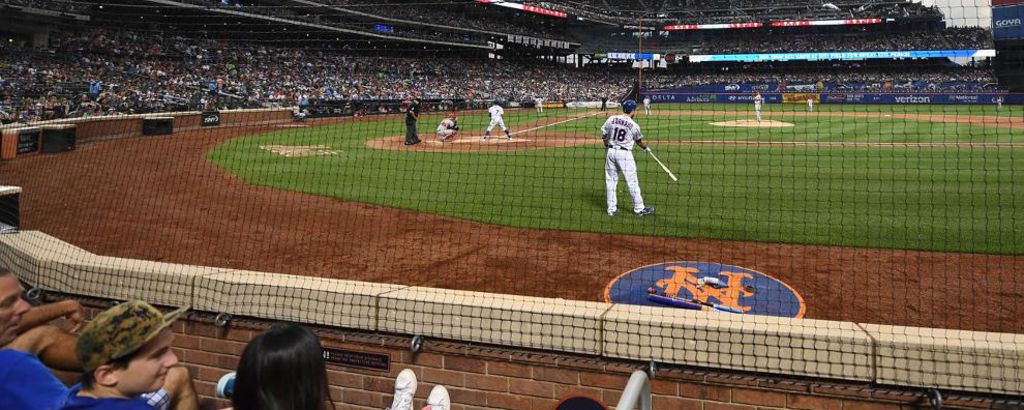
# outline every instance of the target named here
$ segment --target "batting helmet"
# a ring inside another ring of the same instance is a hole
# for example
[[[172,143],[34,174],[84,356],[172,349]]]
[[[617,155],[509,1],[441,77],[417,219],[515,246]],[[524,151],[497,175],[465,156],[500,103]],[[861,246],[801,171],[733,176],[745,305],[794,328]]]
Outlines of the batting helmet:
[[[634,100],[627,100],[622,103],[622,108],[624,113],[628,114],[636,110],[637,104]]]

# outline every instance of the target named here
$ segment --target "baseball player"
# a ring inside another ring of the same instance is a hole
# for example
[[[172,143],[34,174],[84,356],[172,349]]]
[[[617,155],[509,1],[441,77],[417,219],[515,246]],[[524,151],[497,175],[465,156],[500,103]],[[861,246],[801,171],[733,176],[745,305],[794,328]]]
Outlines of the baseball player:
[[[643,100],[643,103],[645,111],[645,115],[650,115],[652,114],[651,105],[651,100],[649,96],[645,96]]]
[[[623,175],[634,203],[633,212],[639,217],[654,214],[655,207],[645,207],[642,197],[637,175],[637,168],[632,152],[634,144],[639,145],[645,153],[650,153],[650,149],[643,140],[639,125],[632,119],[637,105],[634,100],[626,100],[622,105],[624,114],[616,115],[609,117],[602,128],[603,139],[606,147],[605,176],[607,192],[607,212],[610,217],[618,214],[617,199],[617,185],[620,171]]]
[[[536,112],[539,113],[543,113],[543,98],[539,96],[536,96],[534,100],[535,104]]]
[[[1001,110],[1003,107],[1004,98],[1001,96],[999,96],[996,98],[997,110]]]
[[[482,142],[486,142],[490,136],[490,132],[495,126],[499,126],[505,133],[507,140],[511,140],[512,137],[503,120],[504,111],[499,102],[495,101],[493,105],[488,109],[490,120],[490,122],[483,136]]]
[[[809,112],[813,112],[813,98],[809,97],[808,97],[806,103],[807,101],[807,111]]]
[[[457,116],[455,113],[451,113],[437,126],[437,137],[441,142],[445,142],[456,137],[458,133],[459,127],[457,123]]]
[[[755,92],[753,99],[755,111],[756,120],[759,124],[762,120],[761,111],[763,100],[762,96],[759,92]]]
[[[305,120],[308,114],[308,111],[302,109],[298,106],[294,106],[292,110],[293,116],[293,121],[300,122]]]

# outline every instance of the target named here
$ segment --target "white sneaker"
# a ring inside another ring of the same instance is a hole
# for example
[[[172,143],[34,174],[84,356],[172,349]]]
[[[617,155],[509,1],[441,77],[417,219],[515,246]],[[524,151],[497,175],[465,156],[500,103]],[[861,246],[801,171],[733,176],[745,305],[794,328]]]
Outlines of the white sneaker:
[[[412,369],[403,369],[396,378],[395,385],[394,401],[388,410],[413,410],[413,401],[417,386],[417,380],[415,374]]]
[[[437,384],[432,390],[427,400],[427,405],[421,410],[451,410],[451,402],[449,394],[445,387]]]

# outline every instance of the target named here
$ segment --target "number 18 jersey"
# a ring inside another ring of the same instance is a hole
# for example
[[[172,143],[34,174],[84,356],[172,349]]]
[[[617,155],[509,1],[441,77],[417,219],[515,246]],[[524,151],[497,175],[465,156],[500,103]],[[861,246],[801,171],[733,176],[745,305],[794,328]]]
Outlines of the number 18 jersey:
[[[639,125],[628,115],[622,114],[609,117],[602,128],[602,133],[610,147],[618,147],[627,150],[632,150],[635,142],[641,140],[642,136]]]

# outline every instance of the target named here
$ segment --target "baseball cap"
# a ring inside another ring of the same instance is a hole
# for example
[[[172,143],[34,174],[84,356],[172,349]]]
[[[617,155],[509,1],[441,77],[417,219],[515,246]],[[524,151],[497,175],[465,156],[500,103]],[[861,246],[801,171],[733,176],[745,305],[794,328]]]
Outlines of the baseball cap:
[[[636,109],[637,103],[633,100],[627,100],[622,103],[622,106],[623,112],[627,114],[632,112]]]
[[[103,365],[131,354],[139,349],[176,321],[189,308],[183,307],[168,313],[164,314],[146,302],[136,300],[122,303],[99,314],[80,332],[76,347],[76,353],[83,366],[84,372],[90,372]]]

